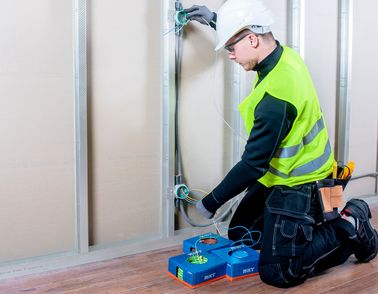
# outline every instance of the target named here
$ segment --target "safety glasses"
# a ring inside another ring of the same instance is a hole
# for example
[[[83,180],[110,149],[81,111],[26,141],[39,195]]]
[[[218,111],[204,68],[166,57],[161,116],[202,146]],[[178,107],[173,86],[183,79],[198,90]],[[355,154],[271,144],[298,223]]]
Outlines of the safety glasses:
[[[234,41],[228,45],[224,47],[229,53],[233,53],[234,51],[234,46],[239,42],[246,37],[252,33],[247,33],[249,34],[244,34],[242,35]]]

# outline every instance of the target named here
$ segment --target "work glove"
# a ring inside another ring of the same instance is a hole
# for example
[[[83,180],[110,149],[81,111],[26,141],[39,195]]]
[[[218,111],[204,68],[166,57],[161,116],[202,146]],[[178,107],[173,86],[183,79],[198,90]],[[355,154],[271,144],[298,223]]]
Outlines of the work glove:
[[[213,218],[214,214],[214,213],[211,212],[206,209],[202,202],[203,201],[197,201],[196,206],[196,208],[199,214],[200,214],[206,218],[209,219]]]
[[[184,10],[187,13],[186,18],[189,20],[193,20],[197,21],[202,24],[208,25],[210,24],[214,29],[215,27],[216,14],[210,10],[205,6],[194,5]]]

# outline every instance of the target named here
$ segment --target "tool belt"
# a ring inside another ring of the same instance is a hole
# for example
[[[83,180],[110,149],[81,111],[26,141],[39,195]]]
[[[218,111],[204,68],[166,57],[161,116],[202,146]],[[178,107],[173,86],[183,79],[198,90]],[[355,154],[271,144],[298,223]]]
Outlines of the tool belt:
[[[327,178],[316,182],[317,186],[319,203],[320,203],[323,218],[323,222],[327,222],[335,219],[339,217],[338,208],[341,208],[345,206],[344,190],[346,186],[350,179],[350,177],[345,179],[331,178]]]

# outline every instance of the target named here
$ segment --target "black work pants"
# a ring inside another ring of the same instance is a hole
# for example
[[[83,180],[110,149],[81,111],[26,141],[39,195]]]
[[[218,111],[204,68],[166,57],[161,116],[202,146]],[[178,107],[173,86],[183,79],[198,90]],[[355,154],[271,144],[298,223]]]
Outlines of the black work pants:
[[[252,248],[261,249],[259,267],[260,278],[266,283],[277,287],[288,288],[302,283],[312,274],[343,263],[354,251],[354,243],[349,237],[356,235],[353,226],[346,220],[339,218],[329,222],[323,223],[317,195],[316,185],[311,183],[293,187],[277,186],[268,189],[259,183],[257,183],[247,191],[246,195],[241,201],[230,222],[229,238],[235,241],[240,240],[246,233],[245,227],[251,230],[262,231],[261,244]]]

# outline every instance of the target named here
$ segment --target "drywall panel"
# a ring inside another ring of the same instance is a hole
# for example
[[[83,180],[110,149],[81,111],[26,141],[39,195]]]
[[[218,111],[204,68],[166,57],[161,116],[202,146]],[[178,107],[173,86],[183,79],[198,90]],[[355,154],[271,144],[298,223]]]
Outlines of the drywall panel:
[[[179,134],[182,157],[185,183],[192,189],[198,189],[209,192],[218,184],[232,167],[233,153],[233,141],[239,133],[228,127],[224,121],[232,125],[232,114],[238,110],[234,108],[233,99],[241,100],[250,93],[253,82],[254,73],[246,73],[241,68],[240,75],[241,97],[234,97],[232,89],[234,81],[233,70],[234,63],[229,60],[226,50],[220,50],[217,54],[214,50],[216,43],[216,35],[214,30],[207,26],[192,22],[184,28],[183,64],[181,78],[182,82],[181,99],[179,109]],[[276,36],[285,42],[286,36],[286,1],[268,1],[276,17],[276,22],[274,26]],[[224,1],[214,0],[200,2],[216,12]],[[197,222],[207,222],[199,216],[193,210],[189,209],[190,216]],[[189,7],[194,4],[199,4],[195,1],[183,1],[184,7]],[[181,228],[187,225],[179,216],[177,228]],[[242,138],[240,144],[244,147],[245,142]]]
[[[275,20],[273,25],[272,26],[272,30],[273,34],[277,40],[279,40],[282,45],[283,43],[283,45],[287,43],[287,32],[288,18],[287,20],[288,5],[287,0],[268,0],[264,1],[269,8],[272,12]]]
[[[378,40],[374,37],[378,35],[378,19],[373,16],[373,12],[378,10],[378,1],[368,0],[370,1],[353,1],[354,5],[353,10],[353,22],[352,26],[353,32],[352,54],[351,97],[351,111],[350,134],[349,158],[354,160],[356,164],[355,175],[359,175],[376,171],[377,151],[377,128],[378,98],[376,89],[377,81],[376,69],[378,66],[378,61],[375,57],[378,50]],[[373,194],[375,190],[375,182],[374,178],[359,179],[361,180],[352,181],[348,193],[352,195]]]
[[[1,139],[0,152],[0,233],[1,237],[0,250],[0,261],[4,261],[70,250],[74,247],[75,228],[74,223],[74,141],[73,77],[72,6],[70,1],[28,0],[1,0],[0,21],[0,135]]]
[[[90,236],[91,244],[103,244],[160,234],[161,174],[161,106],[162,100],[160,92],[160,40],[162,36],[160,21],[160,1],[132,1],[132,8],[130,1],[115,0],[107,1],[96,0],[88,2],[89,34],[88,50],[89,58],[89,173]]]
[[[227,115],[225,109],[229,97],[225,97],[226,86],[225,81],[225,65],[226,55],[223,51],[218,52],[214,51],[216,43],[216,33],[212,28],[192,21],[184,29],[184,36],[181,81],[181,93],[178,112],[179,118],[179,136],[183,168],[184,180],[190,189],[199,189],[209,192],[219,183],[226,171],[230,166],[230,148],[232,141],[227,135],[229,131],[223,121]],[[216,12],[223,2],[218,0],[208,0],[201,3]],[[185,8],[199,3],[195,1],[182,1]],[[192,217],[198,221],[205,221],[193,211],[189,211]],[[179,216],[177,229],[186,225]]]
[[[318,94],[319,99],[328,130],[331,144],[333,147],[335,143],[336,121],[336,97],[337,75],[337,52],[338,48],[337,43],[338,38],[337,34],[338,24],[338,1],[317,0],[319,1],[302,1],[305,6],[304,29],[305,42],[304,43],[304,59],[312,76],[313,81]]]

